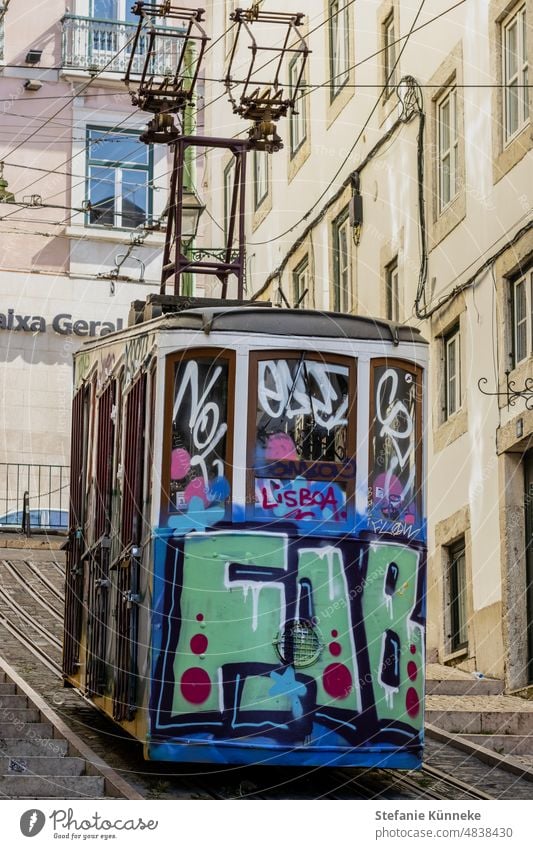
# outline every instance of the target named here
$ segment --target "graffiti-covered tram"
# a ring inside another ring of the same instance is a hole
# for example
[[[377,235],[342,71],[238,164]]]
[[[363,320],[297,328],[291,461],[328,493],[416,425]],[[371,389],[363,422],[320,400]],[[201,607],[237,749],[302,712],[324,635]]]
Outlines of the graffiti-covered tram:
[[[96,705],[143,743],[146,759],[227,763],[417,767],[421,763],[423,732],[425,556],[423,403],[427,348],[417,330],[361,317],[254,306],[223,306],[189,308],[168,313],[87,344],[75,357],[72,439],[71,510],[67,570],[64,663],[65,683],[80,687]]]

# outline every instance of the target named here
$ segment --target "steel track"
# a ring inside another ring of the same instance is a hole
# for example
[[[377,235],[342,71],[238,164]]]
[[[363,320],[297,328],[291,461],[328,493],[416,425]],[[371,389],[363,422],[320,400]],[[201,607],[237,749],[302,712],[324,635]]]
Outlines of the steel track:
[[[64,605],[64,594],[58,590],[50,580],[38,570],[38,564],[34,561],[27,560],[23,561],[28,565],[41,582],[46,586],[62,605]],[[61,567],[58,567],[63,578],[65,574]],[[55,567],[57,564],[53,561],[45,561],[52,563]],[[12,561],[8,561],[14,569],[15,568]]]
[[[48,601],[44,598],[32,587],[28,584],[25,578],[10,561],[3,560],[2,563],[7,572],[12,575],[17,582],[24,588],[27,593],[43,607],[47,609],[50,614],[59,622],[63,623],[63,615]],[[38,577],[42,582],[54,595],[60,601],[62,601],[61,596],[54,587],[45,580],[37,571],[32,569],[32,574]]]
[[[327,777],[324,787],[315,787],[320,796],[332,799],[343,798],[338,791],[354,789],[360,798],[371,800],[382,798],[392,791],[399,791],[403,789],[416,798],[440,801],[448,797],[430,787],[424,787],[412,776],[381,770],[373,770],[361,775],[351,770],[336,769],[327,771],[327,776],[321,774],[321,769],[316,776],[318,786]],[[432,766],[424,766],[417,777],[424,778],[459,791],[468,799],[492,800],[494,797]],[[63,679],[61,666],[51,659],[43,649],[31,642],[21,629],[7,620],[4,616],[0,616],[0,623],[56,677]],[[0,587],[0,597],[18,616],[38,631],[55,647],[61,650],[61,642],[43,626],[17,602],[12,599]],[[8,571],[42,607],[54,613],[56,619],[62,620],[50,603],[41,598],[35,590],[27,585],[22,575],[12,563],[4,560],[4,565]],[[206,796],[216,799],[225,799],[229,797],[209,786],[208,782],[196,779],[196,787],[202,796]],[[30,561],[25,561],[29,566],[33,574],[37,575],[59,601],[63,597],[51,583],[38,573]],[[268,790],[258,788],[257,792],[233,795],[229,798],[244,798],[269,799]],[[297,787],[298,775],[277,783],[278,787],[294,783]],[[305,778],[313,780],[312,774],[306,773]],[[337,780],[338,784],[330,784],[332,779]],[[94,706],[80,693],[87,703]],[[381,774],[386,781],[380,780]]]

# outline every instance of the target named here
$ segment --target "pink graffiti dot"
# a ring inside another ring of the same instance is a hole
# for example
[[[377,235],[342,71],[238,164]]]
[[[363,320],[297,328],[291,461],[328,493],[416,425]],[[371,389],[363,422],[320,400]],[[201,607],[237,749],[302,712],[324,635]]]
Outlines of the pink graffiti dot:
[[[180,480],[186,477],[191,467],[191,459],[189,454],[184,448],[176,448],[178,449],[173,449],[171,457],[171,479],[176,480]]]
[[[180,682],[180,688],[184,699],[193,704],[201,704],[207,700],[211,691],[211,682],[206,671],[198,667],[194,667],[185,671],[182,676]]]
[[[334,663],[327,666],[323,673],[323,685],[327,694],[333,698],[343,699],[348,696],[352,688],[352,678],[349,670],[344,664]]]
[[[186,486],[184,493],[184,498],[186,503],[189,504],[194,497],[200,498],[204,502],[204,506],[208,506],[209,503],[204,482],[202,478],[195,478]]]
[[[331,636],[334,638],[336,638],[338,635],[338,631],[335,629],[334,628],[331,632]]]
[[[416,652],[416,646],[413,644],[410,645],[410,650],[411,654],[415,654]]]
[[[407,665],[407,672],[408,676],[411,681],[415,681],[417,677],[418,671],[417,664],[413,661],[409,661]]]
[[[196,616],[196,620],[200,622],[204,620],[204,616],[202,613],[198,613]]]
[[[329,644],[329,650],[331,655],[337,657],[341,654],[342,648],[339,642],[333,642]]]
[[[200,655],[204,654],[206,650],[208,645],[208,641],[207,637],[203,634],[196,634],[191,638],[190,643],[190,647],[191,651],[195,654]]]
[[[265,451],[265,456],[267,460],[297,460],[297,455],[295,445],[291,437],[287,434],[283,433],[269,435]]]
[[[419,712],[420,708],[420,704],[419,699],[417,692],[414,688],[410,687],[406,694],[406,707],[408,715],[413,718],[417,716]]]

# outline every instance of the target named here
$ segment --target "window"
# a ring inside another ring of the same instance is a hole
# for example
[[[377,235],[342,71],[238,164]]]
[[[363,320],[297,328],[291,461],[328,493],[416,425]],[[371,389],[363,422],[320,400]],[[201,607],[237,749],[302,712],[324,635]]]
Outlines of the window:
[[[395,260],[387,266],[386,273],[386,311],[387,319],[394,322],[399,322],[400,318],[399,297],[399,288],[398,267],[397,260]]]
[[[268,184],[268,153],[260,151],[254,151],[253,163],[254,173],[254,208],[257,210],[268,194],[269,185]]]
[[[306,308],[309,304],[309,288],[310,284],[309,275],[309,262],[307,254],[293,271],[293,303],[294,307],[299,307]]]
[[[225,166],[224,173],[224,231],[225,241],[227,244],[228,236],[229,223],[231,212],[231,206],[232,202],[235,177],[235,159],[232,155],[230,162]],[[234,240],[236,234],[234,229]]]
[[[462,536],[458,541],[448,547],[449,569],[449,575],[450,627],[450,647],[452,651],[456,651],[467,646],[468,641],[467,622],[467,594],[465,548],[465,540]]]
[[[132,5],[128,0],[92,0],[90,7],[90,14],[94,21],[91,25],[89,38],[90,56],[91,63],[101,67],[108,62],[119,51],[128,52],[126,48],[127,42],[133,39],[139,19],[140,18],[131,11]],[[129,26],[118,26],[118,21],[127,23]]]
[[[520,9],[512,14],[502,25],[502,49],[504,92],[504,124],[505,142],[513,136],[522,128],[529,118],[528,93],[528,68],[527,45],[526,9],[524,4]]]
[[[5,36],[4,25],[4,18],[6,10],[5,3],[0,2],[0,62],[4,61],[4,40]]]
[[[102,128],[88,128],[87,133],[88,161],[88,175],[87,198],[88,204],[87,223],[93,225],[122,228],[135,228],[150,220],[152,212],[152,193],[153,168],[151,147],[139,141],[137,133],[121,132],[109,132]]]
[[[460,334],[459,327],[455,327],[449,334],[444,337],[445,365],[445,419],[447,419],[455,413],[461,406],[460,352]]]
[[[91,17],[102,20],[109,21],[125,21],[137,23],[140,18],[131,11],[133,4],[130,0],[92,0],[91,5]]]
[[[394,90],[397,84],[396,47],[394,13],[392,12],[383,24],[383,39],[384,61],[384,98],[387,99]]]
[[[236,10],[237,5],[237,0],[225,0],[224,5],[224,18],[223,22],[225,55],[228,55],[232,49],[234,44],[237,29],[237,25],[230,18],[230,14]]]
[[[349,312],[351,308],[351,262],[350,239],[350,231],[348,207],[333,221],[333,246],[334,278],[333,309],[337,312]]]
[[[170,474],[170,512],[192,512],[208,505],[226,501],[230,494],[227,472],[229,453],[228,430],[230,426],[228,404],[228,393],[230,378],[230,365],[227,359],[212,353],[204,356],[201,352],[178,355],[174,362],[169,361],[170,377],[166,377],[172,394],[172,422],[170,438],[170,461],[165,473]]]
[[[306,139],[307,134],[306,119],[307,121],[306,106],[305,88],[304,88],[295,104],[295,111],[291,112],[290,117],[290,152],[291,158],[299,150]],[[299,57],[295,57],[290,64],[289,69],[289,84],[290,96],[291,98],[298,82],[301,64]],[[302,78],[302,84],[305,84],[305,78]]]
[[[423,526],[424,514],[422,507],[422,456],[421,433],[422,371],[413,364],[406,361],[375,358],[371,361],[369,437],[368,515],[374,531],[398,533],[399,528],[409,536]]]
[[[533,349],[533,270],[529,272],[512,283],[512,320],[513,362],[514,366],[527,358]]]
[[[333,101],[339,92],[346,84],[349,78],[349,48],[350,44],[349,35],[349,9],[347,0],[330,0],[329,5],[329,55],[330,77],[330,101]]]
[[[438,102],[437,109],[438,157],[438,195],[439,211],[443,210],[457,194],[458,190],[457,171],[458,142],[457,125],[457,97],[456,88],[452,86]]]
[[[346,527],[355,485],[355,416],[350,414],[355,396],[355,361],[329,354],[276,351],[250,355],[250,372],[258,392],[250,393],[248,466],[252,471],[248,484],[248,516],[267,522],[288,520],[337,527]]]

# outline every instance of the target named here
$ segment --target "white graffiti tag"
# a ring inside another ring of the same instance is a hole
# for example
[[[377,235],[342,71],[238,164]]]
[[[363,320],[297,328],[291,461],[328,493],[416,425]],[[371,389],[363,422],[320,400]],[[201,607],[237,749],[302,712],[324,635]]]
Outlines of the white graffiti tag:
[[[348,396],[340,396],[332,382],[330,375],[338,375],[348,381],[348,368],[340,365],[321,363],[314,361],[301,361],[292,375],[288,360],[271,360],[259,362],[258,389],[258,398],[262,410],[274,420],[283,416],[288,419],[304,415],[311,415],[317,424],[329,432],[333,429],[347,424],[347,418]]]
[[[223,370],[220,366],[214,368],[200,396],[198,365],[196,361],[190,360],[179,378],[179,384],[174,403],[173,414],[173,420],[176,421],[182,404],[185,400],[190,408],[188,424],[191,435],[191,448],[195,450],[195,454],[191,451],[191,467],[198,466],[206,484],[208,480],[208,471],[206,459],[215,449],[222,439],[227,430],[227,424],[221,421],[221,411],[216,401],[208,400],[214,389]],[[223,460],[216,459],[211,463],[216,475],[223,475],[224,471]]]
[[[399,495],[400,504],[411,492],[415,482],[416,470],[414,459],[414,441],[415,431],[413,417],[407,406],[398,396],[398,387],[399,379],[397,370],[389,368],[384,372],[379,381],[376,393],[376,416],[381,425],[380,436],[389,440],[394,452],[386,472],[384,489],[385,495],[388,499],[392,476],[398,468],[403,471],[405,467],[411,465],[408,478],[402,491]]]

